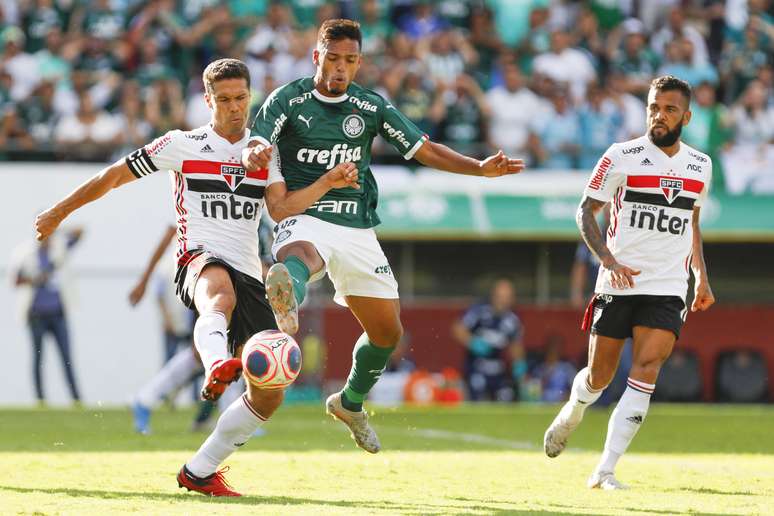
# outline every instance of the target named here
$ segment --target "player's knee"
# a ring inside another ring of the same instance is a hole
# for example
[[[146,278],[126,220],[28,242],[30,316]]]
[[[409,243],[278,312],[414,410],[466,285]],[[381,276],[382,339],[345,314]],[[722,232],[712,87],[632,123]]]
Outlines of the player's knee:
[[[271,416],[282,403],[284,399],[284,389],[261,389],[249,383],[248,382],[247,396],[247,400],[251,407],[259,414],[266,419],[270,418]]]
[[[221,312],[226,315],[226,318],[230,320],[230,317],[236,305],[236,296],[233,291],[221,290],[212,297],[212,310]]]
[[[635,363],[631,368],[630,375],[632,378],[641,379],[650,383],[654,383],[657,378],[664,360],[659,358]]]
[[[376,345],[382,347],[395,347],[400,341],[403,335],[404,330],[399,320],[395,323],[378,329],[373,335],[369,333],[369,340]]]
[[[589,368],[588,382],[590,387],[595,390],[601,390],[607,387],[610,383],[615,373],[615,369],[605,368]]]

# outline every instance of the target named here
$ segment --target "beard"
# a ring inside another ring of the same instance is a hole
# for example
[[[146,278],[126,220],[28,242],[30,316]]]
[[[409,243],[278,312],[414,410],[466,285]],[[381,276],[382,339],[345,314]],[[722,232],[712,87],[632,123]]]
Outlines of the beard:
[[[670,130],[664,123],[666,129],[666,133],[659,137],[654,132],[654,127],[651,127],[648,132],[648,136],[651,142],[658,147],[669,147],[675,144],[679,140],[682,129],[682,123],[678,123],[675,128]]]

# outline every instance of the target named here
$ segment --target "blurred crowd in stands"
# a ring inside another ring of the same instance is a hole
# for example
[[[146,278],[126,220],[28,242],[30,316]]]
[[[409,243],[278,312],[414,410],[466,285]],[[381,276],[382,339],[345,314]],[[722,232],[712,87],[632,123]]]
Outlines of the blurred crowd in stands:
[[[715,164],[715,192],[774,192],[774,9],[770,0],[586,0],[345,0],[334,2],[322,0],[0,0],[0,160],[112,160],[172,128],[194,128],[209,120],[200,76],[208,61],[223,57],[242,58],[250,68],[256,108],[275,87],[315,71],[310,57],[320,20],[342,16],[360,20],[364,35],[364,60],[357,82],[383,94],[433,138],[463,151],[482,156],[498,148],[525,158],[533,169],[589,169],[611,143],[642,135],[645,129],[645,96],[652,77],[672,73],[694,86],[693,119],[683,132],[684,140],[713,156]],[[399,156],[383,145],[375,148],[376,162],[399,162]]]

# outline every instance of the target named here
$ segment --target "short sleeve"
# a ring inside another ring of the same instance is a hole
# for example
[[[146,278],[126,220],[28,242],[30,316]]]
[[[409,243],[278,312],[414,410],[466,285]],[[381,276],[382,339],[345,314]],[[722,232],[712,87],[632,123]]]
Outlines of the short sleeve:
[[[404,115],[389,103],[385,101],[382,111],[382,122],[379,131],[382,137],[401,153],[406,160],[411,159],[424,142],[428,140],[428,136],[424,133]]]
[[[473,331],[478,324],[480,319],[479,314],[479,306],[474,306],[466,311],[462,318],[462,323],[469,331]]]
[[[281,172],[281,168],[280,153],[277,145],[273,145],[271,158],[269,162],[268,171],[267,187],[272,184],[278,182],[283,182],[285,181],[284,177]]]
[[[704,183],[702,190],[699,195],[694,204],[694,207],[699,207],[703,206],[708,196],[709,191],[711,188],[711,183],[713,172],[713,167],[711,158],[707,157],[708,161],[708,168],[707,179]]]
[[[523,339],[524,329],[521,321],[519,317],[515,314],[513,314],[514,323],[514,327],[512,333],[511,331],[509,337],[511,341],[519,341]]]
[[[125,159],[126,164],[135,176],[139,178],[144,177],[160,170],[179,170],[181,166],[181,155],[175,144],[175,135],[180,131],[170,131],[143,147],[129,154]]]
[[[284,86],[273,91],[267,98],[257,113],[251,128],[251,132],[250,136],[251,140],[256,140],[265,145],[270,145],[276,143],[283,130],[288,118],[285,108],[285,104],[281,99],[285,97],[282,93]]]
[[[610,201],[619,187],[624,185],[625,181],[625,175],[616,167],[617,154],[615,145],[612,145],[604,154],[596,164],[584,191],[584,198],[589,197],[604,202]]]

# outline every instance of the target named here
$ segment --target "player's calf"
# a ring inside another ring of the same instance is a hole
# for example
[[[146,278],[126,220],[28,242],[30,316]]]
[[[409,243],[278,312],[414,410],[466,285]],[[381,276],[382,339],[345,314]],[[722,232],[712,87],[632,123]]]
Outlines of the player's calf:
[[[553,458],[559,455],[565,448],[570,435],[580,423],[586,408],[595,402],[600,396],[603,390],[592,389],[589,384],[589,368],[587,367],[579,372],[574,379],[570,398],[560,411],[547,430],[544,436],[544,451],[548,457]]]

